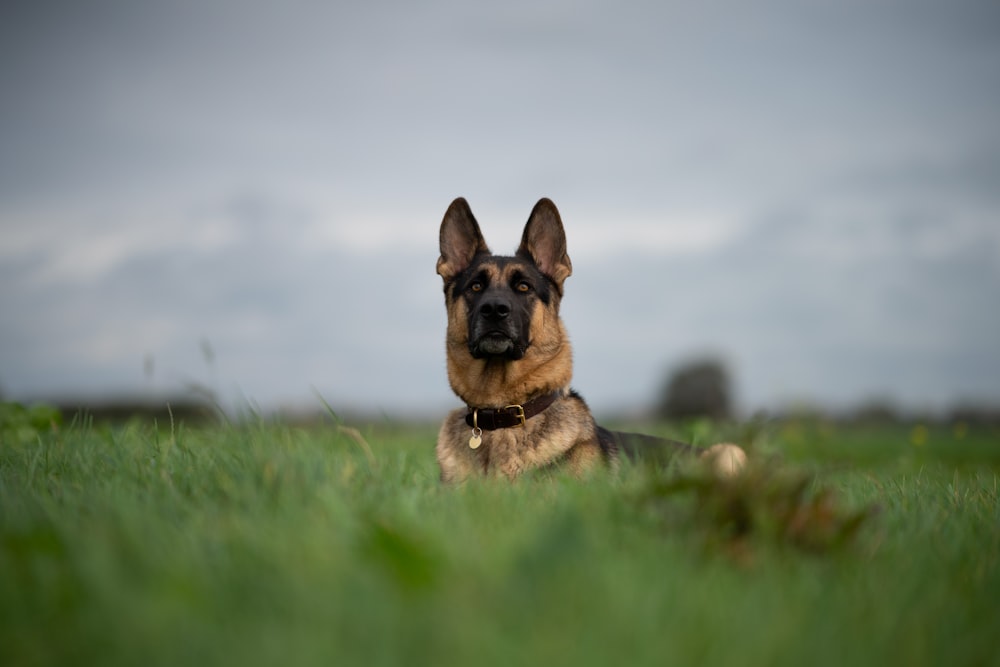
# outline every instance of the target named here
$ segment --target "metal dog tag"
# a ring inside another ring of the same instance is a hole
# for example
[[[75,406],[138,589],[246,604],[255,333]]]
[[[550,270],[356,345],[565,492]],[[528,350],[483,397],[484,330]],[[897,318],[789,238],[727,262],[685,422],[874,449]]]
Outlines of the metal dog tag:
[[[472,434],[469,440],[469,447],[474,450],[480,446],[482,442],[482,436],[481,438],[482,430],[478,427],[473,429]]]

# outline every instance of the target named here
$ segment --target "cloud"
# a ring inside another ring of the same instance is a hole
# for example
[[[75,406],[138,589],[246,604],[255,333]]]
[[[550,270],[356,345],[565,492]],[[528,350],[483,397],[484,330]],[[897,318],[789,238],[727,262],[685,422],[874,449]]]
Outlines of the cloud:
[[[11,394],[149,388],[142,359],[155,356],[154,390],[201,378],[266,404],[308,398],[313,384],[338,401],[393,408],[451,403],[443,372],[443,309],[435,264],[437,225],[450,199],[466,195],[496,251],[513,252],[530,207],[541,196],[553,197],[564,214],[575,271],[564,306],[578,354],[578,385],[598,408],[646,402],[673,361],[698,350],[721,351],[732,361],[747,405],[768,404],[799,395],[840,402],[872,392],[895,392],[911,401],[943,402],[966,393],[996,397],[998,323],[988,304],[1000,287],[998,90],[995,79],[997,8],[979,2],[849,2],[823,6],[779,1],[704,6],[672,3],[470,5],[452,2],[253,6],[219,0],[148,5],[110,1],[50,9],[28,3],[0,24],[0,85],[5,90],[0,135],[0,310],[16,314],[0,321],[0,381]],[[206,338],[218,352],[214,369],[207,368],[198,345]]]

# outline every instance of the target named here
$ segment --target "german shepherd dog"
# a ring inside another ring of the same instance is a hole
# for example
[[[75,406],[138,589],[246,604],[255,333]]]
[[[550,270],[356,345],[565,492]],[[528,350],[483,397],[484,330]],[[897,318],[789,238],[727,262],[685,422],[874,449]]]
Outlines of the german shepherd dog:
[[[682,452],[709,456],[718,471],[724,474],[737,471],[746,459],[739,446],[723,444],[702,451],[683,443],[639,435],[612,432],[597,425],[586,403],[570,386],[572,375],[572,350],[559,310],[565,280],[573,273],[563,226],[556,205],[544,197],[533,208],[514,257],[492,255],[465,198],[452,201],[441,223],[437,272],[443,279],[448,318],[446,338],[447,372],[451,388],[467,407],[450,412],[440,429],[436,450],[442,481],[450,483],[481,475],[513,478],[532,470],[563,465],[579,476],[601,465],[615,467],[621,457],[663,459]]]

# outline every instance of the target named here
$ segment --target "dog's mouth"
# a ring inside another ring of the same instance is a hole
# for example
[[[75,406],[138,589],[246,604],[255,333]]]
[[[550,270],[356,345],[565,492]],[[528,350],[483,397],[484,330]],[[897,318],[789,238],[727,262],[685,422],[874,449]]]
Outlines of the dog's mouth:
[[[470,350],[474,358],[480,359],[492,357],[503,357],[510,360],[516,360],[522,358],[525,350],[509,336],[500,332],[491,332],[478,337],[470,346]]]

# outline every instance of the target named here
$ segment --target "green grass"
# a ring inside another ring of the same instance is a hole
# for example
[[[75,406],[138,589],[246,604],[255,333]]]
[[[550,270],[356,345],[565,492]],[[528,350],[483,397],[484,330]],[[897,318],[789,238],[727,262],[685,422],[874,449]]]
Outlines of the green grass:
[[[188,428],[134,422],[117,428],[77,423],[52,430],[24,419],[0,433],[0,665],[192,665],[196,664],[455,665],[563,664],[584,665],[1000,665],[1000,435],[993,429],[846,428],[807,422],[742,427],[732,434],[752,440],[759,466],[738,487],[712,481],[696,470],[661,472],[631,468],[581,481],[557,474],[537,475],[514,484],[486,480],[455,488],[440,487],[433,455],[434,427],[366,426],[357,437],[333,426],[304,429],[266,423]],[[804,542],[795,538],[789,500],[811,531],[867,511],[858,529],[840,541]],[[750,528],[733,525],[733,502],[751,514]]]

